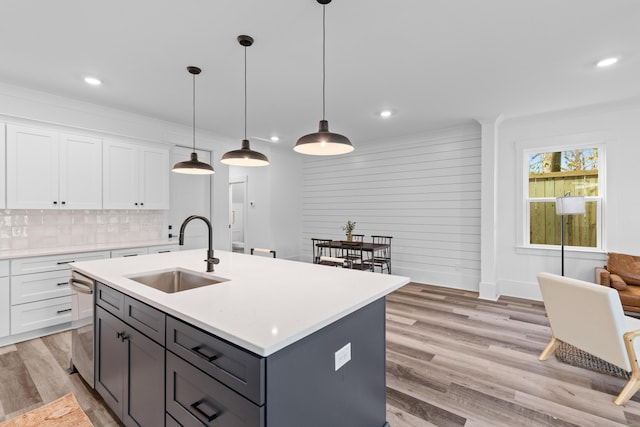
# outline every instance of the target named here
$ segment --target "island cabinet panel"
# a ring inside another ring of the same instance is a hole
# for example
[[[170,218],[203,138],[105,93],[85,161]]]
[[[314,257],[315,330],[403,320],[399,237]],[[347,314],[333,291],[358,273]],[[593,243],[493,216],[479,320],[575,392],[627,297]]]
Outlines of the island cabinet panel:
[[[95,326],[96,354],[95,387],[107,404],[126,426],[162,426],[164,422],[164,387],[165,383],[164,372],[165,363],[163,347],[159,345],[132,327],[100,307],[96,307],[96,322]]]
[[[167,332],[166,347],[176,354],[255,403],[262,406],[265,402],[265,359],[237,347],[175,318],[167,315]]]
[[[381,427],[386,424],[385,339],[385,300],[382,298],[267,357],[267,427],[292,427],[296,426],[315,427],[340,426],[359,427]],[[345,353],[347,344],[350,348],[350,360],[337,369],[337,359],[347,360],[336,355]]]
[[[124,303],[125,295],[99,282],[96,282],[96,304],[121,319],[124,317]]]
[[[181,425],[185,427],[208,426],[240,427],[265,427],[264,415],[265,407],[256,405],[227,387],[218,381],[204,374],[198,369],[167,350],[166,355],[166,376],[167,380],[166,391],[166,408],[169,415],[167,418],[173,417]]]

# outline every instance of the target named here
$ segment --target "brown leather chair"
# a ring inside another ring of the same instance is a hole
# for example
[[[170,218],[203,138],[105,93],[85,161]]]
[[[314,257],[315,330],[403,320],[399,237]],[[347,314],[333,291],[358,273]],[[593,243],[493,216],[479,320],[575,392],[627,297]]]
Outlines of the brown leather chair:
[[[604,286],[611,287],[617,290],[624,310],[626,312],[640,314],[640,256],[615,253],[609,253],[606,267],[600,268],[596,268],[595,275],[595,282]]]

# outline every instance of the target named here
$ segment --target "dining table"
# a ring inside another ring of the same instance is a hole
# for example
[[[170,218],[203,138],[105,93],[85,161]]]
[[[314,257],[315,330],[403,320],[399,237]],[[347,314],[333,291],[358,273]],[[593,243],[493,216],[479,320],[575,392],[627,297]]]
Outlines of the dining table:
[[[363,254],[361,257],[361,265],[364,266],[363,261],[373,258],[375,252],[389,247],[391,245],[388,244],[365,242],[342,240],[328,240],[316,244],[317,246],[322,248],[339,249],[345,251],[361,251]],[[364,253],[370,253],[371,257],[365,257]],[[371,270],[373,269],[371,264],[371,268],[366,268]]]

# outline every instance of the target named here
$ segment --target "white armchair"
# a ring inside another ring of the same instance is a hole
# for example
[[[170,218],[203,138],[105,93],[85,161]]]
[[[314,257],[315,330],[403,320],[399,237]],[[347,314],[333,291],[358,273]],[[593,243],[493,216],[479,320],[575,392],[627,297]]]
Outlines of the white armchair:
[[[640,340],[635,339],[640,335],[640,320],[624,314],[617,290],[595,284],[547,273],[539,273],[537,276],[552,331],[551,340],[538,359],[544,361],[553,353],[561,342],[565,342],[632,373],[630,380],[614,402],[618,405],[624,405],[640,388],[640,368],[635,354],[640,354]]]

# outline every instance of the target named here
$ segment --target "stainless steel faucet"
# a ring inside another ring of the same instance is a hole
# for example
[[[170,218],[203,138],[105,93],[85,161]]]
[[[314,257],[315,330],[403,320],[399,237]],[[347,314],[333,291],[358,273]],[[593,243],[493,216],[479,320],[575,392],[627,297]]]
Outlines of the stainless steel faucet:
[[[184,245],[184,231],[187,224],[191,221],[195,219],[199,219],[205,222],[208,228],[209,235],[208,236],[208,243],[207,258],[204,260],[207,264],[207,272],[214,272],[214,264],[219,264],[219,259],[215,258],[213,249],[212,245],[213,235],[212,226],[209,220],[205,217],[197,215],[192,215],[185,219],[180,228],[179,237],[179,245]]]

